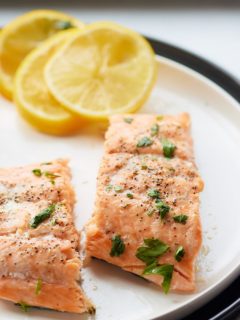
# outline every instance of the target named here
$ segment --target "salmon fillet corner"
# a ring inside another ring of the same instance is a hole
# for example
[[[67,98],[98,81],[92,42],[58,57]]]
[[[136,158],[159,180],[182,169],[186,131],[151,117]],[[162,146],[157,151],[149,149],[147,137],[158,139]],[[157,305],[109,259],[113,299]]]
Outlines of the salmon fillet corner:
[[[101,259],[141,276],[158,285],[164,287],[163,280],[168,277],[164,274],[164,268],[172,269],[170,290],[178,292],[192,292],[195,288],[195,261],[201,245],[202,234],[199,213],[199,194],[203,188],[203,182],[197,171],[194,161],[192,142],[190,134],[190,118],[187,114],[160,117],[142,114],[136,115],[114,115],[110,120],[111,124],[106,134],[105,150],[98,176],[97,192],[94,212],[92,218],[86,226],[87,238],[86,246],[88,255]]]
[[[80,313],[90,311],[93,307],[79,286],[80,276],[80,270],[82,265],[79,255],[79,235],[74,226],[73,217],[73,208],[75,200],[74,192],[70,182],[71,174],[66,160],[57,160],[50,163],[35,164],[16,168],[0,169],[0,298],[26,305],[35,306],[70,312]]]

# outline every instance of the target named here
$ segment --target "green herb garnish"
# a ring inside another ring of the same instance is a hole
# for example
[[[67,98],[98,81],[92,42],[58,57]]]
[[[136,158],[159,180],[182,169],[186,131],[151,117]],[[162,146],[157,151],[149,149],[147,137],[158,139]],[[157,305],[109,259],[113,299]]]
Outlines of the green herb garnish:
[[[114,257],[115,256],[119,256],[123,253],[125,249],[125,245],[120,235],[117,235],[112,238],[112,247],[110,252],[110,256]]]
[[[147,195],[152,198],[155,199],[161,198],[160,197],[160,192],[156,189],[151,189],[149,190]]]
[[[57,177],[61,177],[58,175],[47,171],[43,173],[45,174],[44,175],[48,178],[49,178],[51,183],[54,185],[55,185],[55,180]]]
[[[170,210],[170,207],[163,202],[162,200],[158,199],[155,201],[155,205],[158,212],[161,218],[162,220]]]
[[[151,127],[151,135],[152,137],[157,135],[159,131],[159,126],[157,123],[155,124]]]
[[[41,165],[51,165],[53,163],[51,162],[43,162],[45,163],[41,163]]]
[[[32,172],[35,176],[40,177],[42,176],[42,172],[41,169],[33,169]]]
[[[126,195],[128,198],[133,199],[133,194],[131,193],[127,193]]]
[[[46,177],[50,179],[54,179],[58,177],[59,177],[61,176],[47,171],[44,173]]]
[[[176,260],[176,261],[180,262],[184,256],[185,252],[184,248],[182,247],[184,246],[179,246],[176,251],[175,254],[175,256],[174,256]]]
[[[167,294],[169,290],[171,282],[174,269],[174,266],[169,264],[165,264],[159,265],[155,262],[154,263],[150,265],[145,268],[143,274],[146,275],[150,275],[154,274],[157,275],[161,275],[163,278],[162,287],[165,294]]]
[[[65,21],[59,20],[60,21],[56,21],[55,26],[56,29],[61,30],[65,30],[76,27],[69,21]]]
[[[154,238],[150,239],[144,239],[144,242],[145,246],[140,247],[137,249],[136,256],[139,259],[143,261],[148,265],[149,265],[156,261],[157,259],[158,258],[165,253],[166,253],[169,248],[170,247],[158,239],[152,239]]]
[[[123,187],[121,186],[116,185],[115,187],[114,185],[114,191],[118,193],[122,192],[123,191]]]
[[[113,186],[110,184],[106,186],[105,190],[108,192],[112,190]]]
[[[172,158],[174,155],[176,147],[173,143],[166,139],[162,141],[163,151],[164,156],[167,158]]]
[[[30,227],[33,228],[37,228],[39,224],[40,224],[47,219],[52,215],[55,209],[56,205],[54,203],[47,208],[40,212],[40,213],[33,217],[30,223]]]
[[[183,224],[186,224],[186,222],[188,218],[188,216],[183,214],[179,214],[181,215],[174,216],[173,219],[175,222]]]
[[[125,122],[129,124],[131,124],[133,122],[133,118],[127,117],[129,118],[125,118],[123,119],[124,121]]]
[[[35,294],[38,295],[39,295],[40,292],[42,288],[42,280],[39,278],[37,281],[35,289]]]
[[[138,148],[150,146],[154,143],[153,142],[149,137],[144,137],[138,141],[137,146]]]
[[[16,305],[20,306],[20,307],[23,312],[27,312],[28,310],[31,306],[24,302],[25,301],[21,301],[16,304]]]

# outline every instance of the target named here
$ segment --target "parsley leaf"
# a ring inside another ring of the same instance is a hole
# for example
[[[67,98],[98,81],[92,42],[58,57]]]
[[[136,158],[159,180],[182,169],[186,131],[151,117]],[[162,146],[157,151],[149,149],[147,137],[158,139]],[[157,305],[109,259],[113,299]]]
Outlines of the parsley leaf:
[[[131,124],[133,122],[133,118],[127,117],[129,118],[125,118],[123,119],[124,121],[125,122],[129,124]]]
[[[112,190],[113,186],[110,184],[106,186],[105,190],[108,192]]]
[[[159,126],[157,123],[155,124],[151,127],[151,135],[152,137],[157,135],[159,131]]]
[[[162,287],[165,294],[167,294],[169,290],[173,273],[174,267],[173,265],[167,264],[157,265],[157,263],[155,262],[145,268],[143,274],[145,275],[149,275],[154,274],[161,275],[163,278]]]
[[[42,172],[41,169],[33,169],[32,172],[35,176],[40,177],[42,176]]]
[[[154,238],[150,239],[144,239],[144,242],[145,246],[140,247],[137,249],[136,256],[139,259],[143,261],[148,265],[149,265],[156,261],[157,257],[158,258],[165,253],[166,253],[169,248],[170,247],[158,239],[152,239]]]
[[[21,301],[16,304],[16,305],[20,306],[20,307],[23,312],[27,312],[28,310],[31,306],[24,302],[25,301]]]
[[[127,193],[126,195],[129,199],[133,199],[133,194],[131,193]]]
[[[123,191],[123,187],[121,186],[116,185],[115,187],[114,185],[114,191],[118,193],[122,192]]]
[[[138,148],[151,146],[153,143],[153,141],[148,137],[144,137],[142,138],[138,141],[137,146]]]
[[[110,256],[114,257],[115,256],[119,256],[123,253],[125,249],[125,245],[120,235],[117,235],[112,238],[112,247],[110,252]]]
[[[186,224],[186,222],[188,218],[188,216],[183,214],[179,214],[181,215],[174,216],[173,219],[175,222],[183,224]]]
[[[175,256],[174,256],[176,260],[176,261],[180,262],[184,256],[185,255],[185,251],[183,247],[184,246],[179,246],[176,251],[175,254]]]
[[[156,189],[150,189],[148,192],[148,196],[154,199],[158,199],[160,196],[160,192]]]
[[[161,218],[162,220],[170,210],[170,207],[161,200],[159,199],[157,199],[155,203],[156,208],[158,211]]]
[[[30,227],[33,228],[37,228],[39,224],[40,224],[51,216],[55,209],[56,204],[53,204],[48,207],[32,218],[31,222],[30,223]]]
[[[35,289],[35,294],[38,295],[39,295],[40,292],[42,288],[42,280],[39,278],[37,281]]]
[[[174,155],[176,148],[176,146],[171,142],[169,140],[165,139],[166,140],[162,140],[163,152],[164,156],[167,158],[172,158]]]

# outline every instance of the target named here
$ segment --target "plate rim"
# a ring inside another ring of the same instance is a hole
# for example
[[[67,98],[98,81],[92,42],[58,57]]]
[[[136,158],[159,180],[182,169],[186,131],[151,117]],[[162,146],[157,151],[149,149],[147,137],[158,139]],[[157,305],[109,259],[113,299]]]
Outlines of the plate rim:
[[[240,85],[240,80],[217,65],[202,57],[192,52],[160,40],[147,36],[143,36],[149,41],[157,55],[168,59],[188,68],[192,71],[194,71],[212,82],[219,87],[232,98],[240,104]],[[205,297],[201,296],[202,300],[197,299],[191,302],[195,305],[191,310],[191,313],[204,306],[208,302],[207,298],[212,299],[221,294],[226,288],[231,286],[232,282],[240,276],[240,264],[236,270],[236,274],[233,272],[226,278],[215,286],[211,288],[205,293]],[[214,320],[220,320],[223,314],[228,313],[229,315],[231,310],[233,311],[240,307],[240,299],[238,299],[230,305],[221,310],[214,316]],[[191,314],[187,312],[188,303],[177,310],[181,310],[181,318]],[[173,315],[176,310],[174,310],[167,313],[165,317]],[[151,320],[157,320],[161,318],[161,316],[152,318]],[[239,106],[240,111],[240,105]]]
[[[183,65],[199,73],[216,84],[220,87],[239,103],[240,103],[240,81],[236,77],[212,62],[192,52],[179,47],[157,39],[151,37],[145,36],[152,46],[156,54],[160,56],[160,57],[164,57],[179,63],[181,65]]]

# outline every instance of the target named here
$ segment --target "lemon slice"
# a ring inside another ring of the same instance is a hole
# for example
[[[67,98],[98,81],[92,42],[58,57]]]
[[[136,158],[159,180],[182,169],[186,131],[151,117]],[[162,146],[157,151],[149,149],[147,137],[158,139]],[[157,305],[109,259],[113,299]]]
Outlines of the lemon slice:
[[[110,22],[98,22],[90,25],[80,32],[80,31],[71,39],[57,52],[52,57],[47,64],[45,70],[45,78],[50,91],[59,102],[69,110],[87,118],[103,119],[115,113],[132,112],[136,110],[142,105],[149,95],[153,86],[156,75],[156,62],[154,53],[150,45],[143,37],[136,33],[125,28]]]
[[[59,12],[48,10],[36,10],[23,15],[17,18],[4,27],[1,33],[0,42],[0,66],[1,90],[4,95],[10,99],[12,98],[13,82],[13,78],[19,65],[23,59],[31,50],[35,48],[41,43],[48,38],[59,31],[74,27],[83,27],[83,24],[77,20],[69,16]]]
[[[74,35],[76,31],[69,30],[59,33],[47,40],[38,48],[32,51],[24,60],[18,69],[15,77],[14,98],[18,110],[30,123],[41,131],[52,134],[61,135],[70,133],[76,130],[81,124],[78,118],[63,108],[54,98],[50,93],[44,79],[44,68],[49,58],[59,47],[63,45],[66,40]]]

